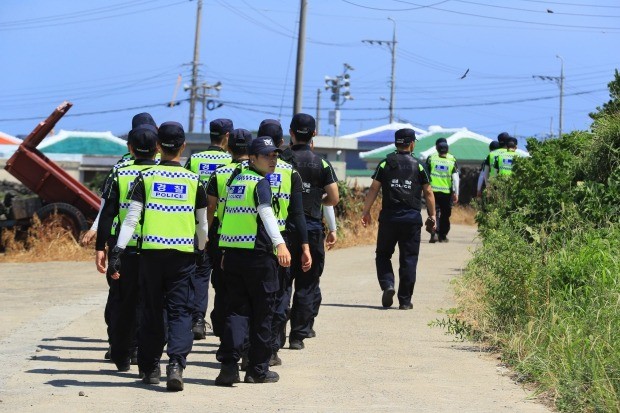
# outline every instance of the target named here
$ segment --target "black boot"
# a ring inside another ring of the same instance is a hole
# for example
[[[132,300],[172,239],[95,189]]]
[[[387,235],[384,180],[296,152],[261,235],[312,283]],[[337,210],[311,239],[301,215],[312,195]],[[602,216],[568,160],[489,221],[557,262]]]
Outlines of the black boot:
[[[161,371],[160,367],[157,367],[151,371],[147,373],[142,371],[141,370],[139,374],[142,379],[143,383],[148,384],[159,384],[160,382]]]
[[[255,377],[247,373],[246,374],[244,380],[245,383],[250,383],[254,384],[263,383],[274,383],[279,381],[279,377],[278,373],[271,371],[267,371],[264,377],[258,378],[260,377]]]
[[[239,369],[237,363],[233,363],[227,364],[222,363],[220,372],[215,381],[215,385],[222,386],[231,386],[236,383],[240,383]]]
[[[193,323],[192,329],[193,337],[194,335],[194,340],[201,340],[206,338],[206,323],[203,317],[199,319]]]
[[[181,365],[175,362],[171,362],[166,368],[167,380],[167,390],[172,391],[183,391],[184,384],[182,376],[183,372]]]

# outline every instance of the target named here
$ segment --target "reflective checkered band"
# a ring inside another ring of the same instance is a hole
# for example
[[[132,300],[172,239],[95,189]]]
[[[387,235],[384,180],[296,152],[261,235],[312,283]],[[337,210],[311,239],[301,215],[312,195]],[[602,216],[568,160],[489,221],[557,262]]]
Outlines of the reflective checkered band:
[[[226,197],[222,197],[218,198],[218,203],[222,203],[226,202]]]
[[[121,168],[121,169],[117,171],[117,175],[122,176],[138,176],[140,173],[140,171],[138,170]]]
[[[125,167],[134,163],[134,160],[132,159],[128,159],[126,160],[122,160],[115,164],[113,167],[114,170],[118,171],[118,169]]]
[[[154,243],[166,245],[194,245],[194,238],[168,238],[157,236],[147,235],[143,238],[145,243]]]
[[[225,209],[225,213],[228,214],[240,214],[244,213],[249,214],[257,214],[258,212],[256,208],[248,207],[243,207],[239,206],[241,207],[226,207]]]
[[[242,174],[240,175],[236,176],[234,180],[241,181],[256,181],[256,182],[260,181],[265,178],[264,177],[247,174]]]
[[[237,235],[233,236],[221,235],[220,237],[220,241],[223,242],[231,243],[246,242],[255,242],[256,239],[256,235]]]
[[[283,199],[290,200],[291,198],[291,194],[286,193],[282,193],[278,192],[273,194],[273,197],[279,199]]]
[[[122,209],[128,209],[130,205],[130,203],[128,202],[120,202],[119,204],[119,208]]]
[[[195,179],[197,178],[196,174],[189,172],[186,173],[182,172],[171,172],[159,170],[149,170],[141,174],[145,177],[149,177],[155,175],[170,178],[180,178]]]
[[[174,205],[172,206],[168,205],[164,205],[148,202],[144,208],[148,209],[167,212],[190,212],[194,211],[194,207],[190,205]]]
[[[213,160],[230,159],[230,155],[228,153],[216,154],[202,153],[192,154],[192,158],[197,158]]]
[[[234,171],[236,167],[236,164],[235,167],[231,167],[228,165],[225,166],[222,166],[216,169],[216,173],[219,174],[232,174]]]
[[[279,227],[287,225],[286,224],[286,220],[278,219],[277,218],[277,222]]]
[[[133,235],[132,233],[132,240],[136,241],[141,237],[138,234],[134,233]]]
[[[292,170],[293,168],[293,166],[287,162],[279,160],[278,160],[277,164],[277,168],[283,169],[287,169]]]

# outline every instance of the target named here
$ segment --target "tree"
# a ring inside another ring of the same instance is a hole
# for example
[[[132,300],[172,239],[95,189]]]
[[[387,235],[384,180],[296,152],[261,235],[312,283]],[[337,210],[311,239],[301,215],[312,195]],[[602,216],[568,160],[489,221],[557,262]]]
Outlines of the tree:
[[[608,85],[609,90],[611,99],[601,107],[597,107],[597,112],[593,112],[588,115],[594,120],[596,120],[607,114],[620,114],[620,74],[618,70],[619,69],[615,69],[614,78]]]

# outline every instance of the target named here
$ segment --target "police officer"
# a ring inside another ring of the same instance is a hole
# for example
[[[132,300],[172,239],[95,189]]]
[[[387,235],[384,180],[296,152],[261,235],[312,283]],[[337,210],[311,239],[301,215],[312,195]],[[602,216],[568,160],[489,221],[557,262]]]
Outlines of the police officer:
[[[310,337],[315,319],[318,314],[321,298],[319,283],[324,267],[325,251],[322,219],[323,215],[323,206],[335,206],[339,200],[337,181],[334,171],[330,163],[314,153],[311,148],[312,139],[316,133],[315,119],[310,115],[298,112],[291,120],[289,133],[291,137],[292,166],[299,172],[302,179],[303,187],[302,197],[312,263],[310,270],[304,272],[301,256],[293,250],[291,269],[291,278],[294,283],[294,291],[290,316],[291,329],[289,336],[289,349],[300,350],[304,348],[304,339]],[[291,245],[300,245],[300,241],[296,239],[296,232],[291,231]]]
[[[511,175],[513,171],[514,159],[520,156],[520,154],[516,152],[517,146],[517,139],[513,137],[509,137],[507,141],[506,146],[506,151],[499,153],[495,160],[495,168],[498,172],[498,176],[504,176]]]
[[[477,198],[482,198],[482,192],[484,187],[489,186],[485,176],[486,163],[488,160],[488,154],[487,156],[481,165],[479,176],[477,184]],[[489,154],[499,148],[499,141],[492,141],[489,145]]]
[[[102,196],[105,201],[98,224],[96,244],[96,265],[99,272],[105,273],[106,267],[106,242],[111,241],[110,249],[114,247],[118,227],[113,231],[113,223],[122,222],[127,213],[129,204],[127,198],[131,185],[140,172],[151,167],[156,164],[154,157],[156,152],[157,128],[147,124],[136,127],[128,133],[128,144],[132,159],[121,166],[113,169],[113,179]],[[137,345],[136,340],[138,292],[138,256],[137,245],[140,229],[139,225],[128,243],[121,261],[120,279],[110,279],[110,289],[108,301],[109,336],[111,359],[116,365],[119,371],[127,371],[130,367],[130,361],[137,365]]]
[[[229,141],[230,134],[233,130],[233,122],[229,119],[214,119],[210,124],[210,132],[211,144],[206,151],[201,152],[191,155],[186,164],[185,167],[200,176],[202,182],[206,185],[211,175],[218,167],[229,164],[232,158],[226,149]],[[208,303],[208,287],[212,269],[212,264],[209,256],[205,257],[200,257],[200,262],[197,262],[196,270],[192,278],[192,286],[194,290],[194,305],[192,315],[192,330],[195,340],[205,339],[206,335],[206,327],[205,316]]]
[[[411,300],[416,280],[416,270],[418,259],[422,221],[421,211],[421,192],[424,194],[430,222],[435,223],[435,209],[433,192],[426,171],[412,155],[416,139],[414,129],[401,129],[395,132],[396,151],[379,163],[373,176],[373,180],[364,203],[361,222],[364,227],[371,223],[370,209],[381,189],[383,194],[382,207],[379,217],[379,224],[376,253],[376,265],[379,284],[382,290],[382,305],[386,308],[391,307],[395,293],[394,284],[395,278],[391,260],[397,242],[399,246],[399,283],[398,290],[399,310],[409,310],[413,308]]]
[[[220,223],[218,217],[223,216],[225,202],[231,177],[234,172],[239,173],[248,166],[248,152],[252,139],[251,133],[244,129],[234,129],[228,140],[228,150],[232,157],[232,163],[217,168],[211,176],[207,185],[208,205],[209,239],[207,246],[207,251],[213,266],[211,281],[215,292],[212,311],[210,316],[214,335],[221,337],[224,327],[228,301],[223,271],[221,267],[222,251],[219,247],[219,241]]]
[[[280,231],[292,256],[299,256],[303,271],[307,272],[311,268],[312,262],[304,213],[302,194],[303,184],[298,172],[294,170],[291,164],[279,158],[274,173],[267,176],[270,181],[276,216]],[[290,302],[290,268],[279,266],[278,271],[280,286],[275,298],[271,340],[272,350],[270,366],[282,365],[282,361],[278,355],[278,351],[284,345],[288,306]],[[284,147],[283,132],[280,122],[273,119],[264,119],[259,126],[258,135],[271,137],[276,147],[280,148]],[[292,231],[296,231],[296,236],[290,238],[289,234]],[[291,238],[300,243],[301,244],[292,244]]]
[[[498,155],[506,151],[507,142],[511,137],[507,132],[503,132],[498,135],[497,139],[499,146],[496,150],[490,152],[485,162],[483,170],[484,178],[485,182],[488,184],[490,178],[498,175],[498,171],[495,167],[496,162],[495,162]]]
[[[127,144],[128,152],[117,161],[108,174],[100,190],[102,194],[106,193],[114,181],[114,171],[118,168],[129,163],[133,162],[133,156],[130,147],[130,139],[128,135],[128,140]],[[97,232],[100,216],[105,205],[106,199],[102,196],[99,211],[90,229],[83,234],[80,242],[84,245],[88,245],[97,236]],[[150,114],[143,112],[135,115],[132,119],[132,129],[142,125],[148,125],[157,128],[157,125]],[[105,322],[108,327],[108,342],[110,339],[110,335],[109,328],[110,324],[109,315],[110,300],[112,299],[110,292],[109,292],[104,313],[104,318]],[[110,359],[111,350],[109,346],[104,356],[106,360]],[[105,276],[109,287],[111,284],[111,277]],[[117,221],[113,221],[113,230],[116,231]],[[135,364],[137,363],[136,357],[132,355],[132,363]],[[113,246],[112,239],[109,244]],[[160,155],[157,152],[156,156]]]
[[[270,183],[265,177],[275,171],[279,151],[270,137],[256,137],[249,146],[250,165],[232,180],[229,188],[221,225],[220,247],[224,249],[223,265],[229,301],[229,312],[217,357],[222,364],[220,373],[215,381],[215,385],[230,385],[240,381],[238,363],[249,333],[249,362],[244,379],[245,383],[271,383],[279,380],[278,374],[268,369],[271,355],[271,330],[272,314],[275,295],[279,288],[277,269],[278,264],[286,267],[290,265],[291,256],[280,233],[273,209]]]
[[[169,363],[166,370],[168,391],[183,391],[183,370],[186,366],[186,358],[192,347],[191,312],[193,301],[190,281],[196,265],[195,247],[203,254],[207,239],[206,192],[197,175],[183,168],[179,161],[185,145],[185,136],[182,126],[175,122],[164,122],[158,130],[158,148],[162,154],[162,160],[160,164],[142,172],[134,182],[130,195],[131,201],[128,212],[122,224],[117,244],[110,254],[108,273],[119,279],[120,258],[140,219],[142,223],[139,267],[141,310],[141,327],[138,334],[138,362],[143,382],[149,384],[158,384],[161,376],[159,364],[166,338]],[[164,307],[167,321],[167,335],[164,330],[163,315]],[[199,243],[195,246],[195,235]]]
[[[441,242],[448,242],[447,235],[450,229],[450,220],[452,204],[458,202],[459,188],[459,172],[457,163],[455,157],[448,152],[449,146],[445,138],[441,138],[436,141],[436,147],[437,153],[428,157],[427,162],[427,170],[430,177],[430,184],[434,194],[436,213],[438,219],[436,233],[431,233],[430,243]]]

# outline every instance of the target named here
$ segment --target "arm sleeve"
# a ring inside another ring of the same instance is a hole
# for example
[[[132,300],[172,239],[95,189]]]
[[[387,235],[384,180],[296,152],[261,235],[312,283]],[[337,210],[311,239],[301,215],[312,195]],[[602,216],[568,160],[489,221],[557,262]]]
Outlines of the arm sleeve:
[[[266,204],[259,204],[257,209],[264,226],[274,246],[284,243],[284,240],[281,234],[280,234],[276,218],[270,205]]]
[[[206,191],[207,195],[213,196],[217,198],[218,198],[218,196],[217,173],[213,173],[208,181],[206,188]]]
[[[100,217],[105,205],[105,198],[101,198],[101,205],[97,215],[91,226],[90,230],[93,231],[97,231]]]
[[[482,186],[485,181],[486,181],[485,172],[486,168],[486,164],[483,164],[483,166],[480,172],[477,184],[477,190],[479,193],[482,189]]]
[[[124,249],[126,248],[127,244],[131,238],[140,219],[143,210],[144,204],[140,202],[136,201],[131,201],[129,207],[128,212],[125,218],[122,223],[119,236],[117,242],[117,247]]]
[[[141,174],[139,175],[134,182],[130,193],[127,198],[131,201],[136,201],[140,203],[144,204],[145,198],[145,188],[143,179]]]
[[[332,206],[325,206],[323,209],[323,214],[328,226],[330,232],[331,231],[336,231],[337,229],[336,219],[335,214],[334,207]]]
[[[208,239],[208,232],[207,213],[206,208],[199,208],[201,209],[196,209],[195,213],[196,219],[198,223],[196,227],[196,232],[198,239],[198,249],[202,251],[205,247]]]
[[[458,171],[455,171],[452,175],[452,188],[454,195],[455,193],[458,198],[459,195],[460,179]]]

